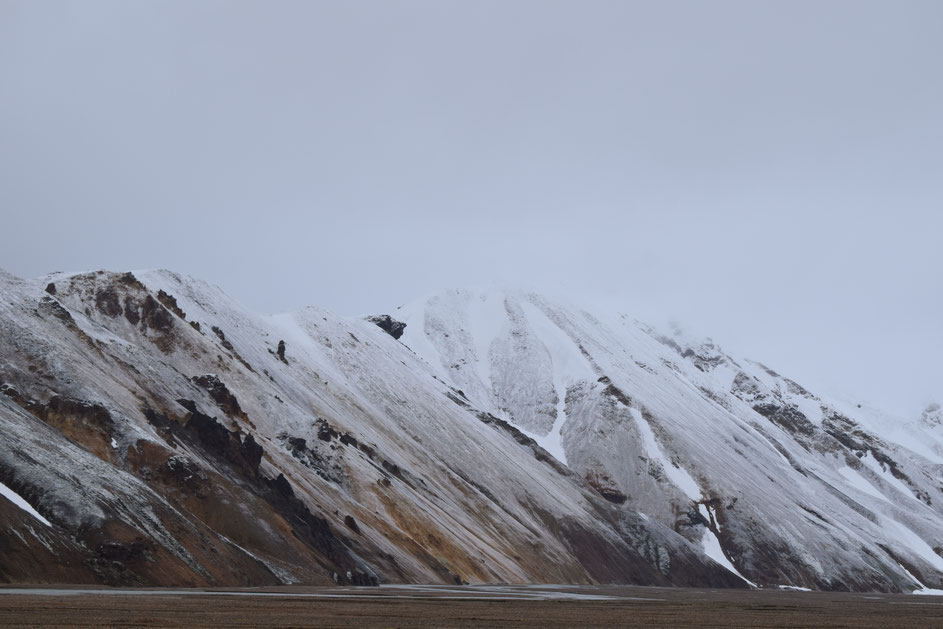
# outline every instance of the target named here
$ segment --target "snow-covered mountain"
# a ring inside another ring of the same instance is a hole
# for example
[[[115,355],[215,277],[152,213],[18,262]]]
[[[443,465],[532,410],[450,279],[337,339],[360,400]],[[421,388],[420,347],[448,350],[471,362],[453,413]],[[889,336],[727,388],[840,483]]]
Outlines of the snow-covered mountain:
[[[449,291],[376,318],[345,318],[313,307],[288,315],[264,316],[246,310],[212,285],[165,271],[55,275],[27,281],[0,272],[0,578],[9,581],[192,585],[223,584],[426,582],[603,582],[741,587],[768,586],[909,591],[943,586],[943,528],[941,524],[943,436],[938,407],[907,425],[865,408],[817,396],[757,363],[731,358],[713,344],[660,334],[629,319],[592,314],[527,293]]]
[[[732,357],[709,340],[687,339],[678,329],[665,335],[626,316],[605,316],[522,291],[450,291],[400,308],[393,316],[407,324],[402,340],[473,403],[523,430],[612,503],[666,525],[698,545],[719,564],[746,581],[765,586],[782,584],[819,589],[832,588],[922,590],[943,586],[943,435],[938,406],[930,406],[919,421],[901,422],[872,409],[815,394],[760,363]]]
[[[197,280],[163,272],[54,275],[31,282],[0,274],[0,479],[5,497],[0,500],[0,580],[194,585],[221,584],[427,582],[604,582],[736,586],[739,580],[701,554],[696,546],[667,526],[604,500],[589,485],[513,427],[469,403],[409,349],[373,321],[343,318],[313,307],[290,315],[261,316],[247,311],[216,288]]]

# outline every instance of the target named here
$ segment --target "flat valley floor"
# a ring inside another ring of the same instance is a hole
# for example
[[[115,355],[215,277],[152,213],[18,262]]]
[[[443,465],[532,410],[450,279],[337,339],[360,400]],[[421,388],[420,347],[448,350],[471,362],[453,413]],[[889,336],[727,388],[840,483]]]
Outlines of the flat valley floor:
[[[860,594],[760,590],[750,591],[650,588],[614,586],[385,586],[378,588],[327,588],[293,587],[194,590],[188,589],[109,589],[0,587],[0,626],[115,627],[560,627],[943,627],[943,597],[872,593]]]

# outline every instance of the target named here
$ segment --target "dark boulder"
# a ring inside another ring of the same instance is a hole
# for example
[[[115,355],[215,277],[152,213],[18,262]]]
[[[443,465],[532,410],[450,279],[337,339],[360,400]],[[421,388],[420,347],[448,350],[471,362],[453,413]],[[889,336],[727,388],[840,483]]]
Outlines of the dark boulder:
[[[368,316],[366,319],[379,327],[395,339],[399,339],[402,335],[406,326],[404,322],[397,321],[388,315],[382,315]]]
[[[283,362],[287,364],[287,360],[285,356],[286,346],[284,340],[279,340],[276,352],[277,357]]]
[[[354,518],[350,515],[346,515],[344,519],[345,525],[350,529],[356,533],[360,534],[359,526]]]

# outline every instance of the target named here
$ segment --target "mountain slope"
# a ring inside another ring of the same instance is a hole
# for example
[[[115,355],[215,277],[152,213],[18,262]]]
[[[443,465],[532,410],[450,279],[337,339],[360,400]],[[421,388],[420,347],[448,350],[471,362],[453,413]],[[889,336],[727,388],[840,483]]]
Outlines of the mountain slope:
[[[685,536],[733,574],[763,586],[786,585],[819,589],[910,590],[943,587],[943,439],[935,408],[930,408],[919,424],[904,425],[872,411],[816,395],[758,363],[733,358],[709,341],[688,340],[679,333],[665,336],[624,316],[607,317],[520,291],[448,291],[400,308],[393,316],[407,324],[402,339],[446,381],[464,392],[472,403],[523,429],[615,506],[640,512]]]
[[[663,522],[608,501],[529,438],[476,403],[483,395],[459,392],[413,352],[373,323],[311,308],[289,315],[261,316],[248,311],[211,285],[166,271],[57,275],[28,282],[0,272],[0,480],[8,497],[0,498],[0,578],[7,581],[190,585],[222,584],[429,582],[608,582],[743,587],[743,581],[704,555],[698,545]],[[511,372],[503,375],[509,397],[518,389]]]

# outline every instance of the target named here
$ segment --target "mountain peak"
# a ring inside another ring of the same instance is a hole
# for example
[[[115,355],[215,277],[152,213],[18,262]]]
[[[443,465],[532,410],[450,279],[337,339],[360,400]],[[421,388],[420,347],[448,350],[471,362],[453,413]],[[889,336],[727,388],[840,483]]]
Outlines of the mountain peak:
[[[58,274],[5,293],[0,315],[0,469],[4,485],[53,527],[35,527],[36,517],[14,503],[7,511],[9,558],[0,567],[4,580],[225,584],[427,582],[626,582],[663,585],[790,586],[820,589],[911,590],[943,586],[943,561],[932,549],[943,545],[943,492],[936,481],[943,456],[938,407],[927,408],[923,422],[894,423],[866,409],[809,390],[763,365],[731,356],[711,341],[672,331],[665,335],[630,319],[517,288],[448,290],[415,301],[379,319],[346,318],[315,307],[274,317],[253,313],[207,282],[165,270]],[[121,559],[103,564],[97,552]]]

